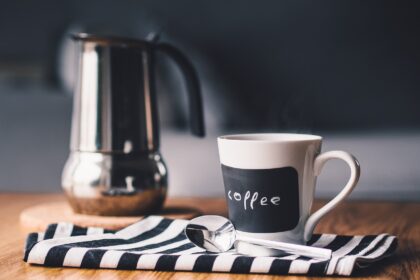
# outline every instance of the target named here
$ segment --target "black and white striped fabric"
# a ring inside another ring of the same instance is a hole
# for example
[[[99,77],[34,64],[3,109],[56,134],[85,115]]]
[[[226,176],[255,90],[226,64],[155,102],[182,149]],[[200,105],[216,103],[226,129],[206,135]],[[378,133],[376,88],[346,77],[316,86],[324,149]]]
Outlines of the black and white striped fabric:
[[[184,228],[188,221],[167,219],[160,216],[149,216],[130,226],[119,231],[110,231],[99,228],[83,228],[67,223],[51,224],[44,233],[33,233],[28,236],[25,250],[24,259],[27,263],[47,266],[64,267],[133,269],[140,269],[170,271],[225,272],[240,273],[293,274],[328,275],[350,275],[356,268],[364,266],[379,260],[393,253],[397,245],[397,237],[386,234],[361,236],[341,236],[330,234],[315,235],[309,243],[313,246],[328,248],[333,250],[333,257],[329,260],[320,260],[294,255],[289,255],[278,257],[255,257],[239,255],[232,251],[220,254],[208,253],[189,242],[184,233]]]

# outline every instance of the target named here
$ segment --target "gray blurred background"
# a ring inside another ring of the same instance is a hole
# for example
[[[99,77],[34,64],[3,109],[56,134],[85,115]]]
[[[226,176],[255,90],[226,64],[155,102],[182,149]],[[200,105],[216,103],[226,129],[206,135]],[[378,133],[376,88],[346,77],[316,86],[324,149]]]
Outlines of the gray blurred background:
[[[221,134],[244,132],[300,132],[324,135],[324,150],[343,149],[352,152],[360,161],[362,168],[361,182],[351,197],[365,199],[420,200],[420,36],[420,2],[409,1],[196,1],[192,0],[172,1],[63,1],[41,0],[37,1],[1,1],[0,16],[0,191],[59,192],[61,171],[68,154],[73,87],[76,67],[75,47],[68,38],[70,32],[87,32],[144,38],[151,32],[160,34],[161,41],[172,42],[189,57],[199,74],[206,113],[207,135],[205,139],[192,138],[185,127],[186,119],[185,88],[177,68],[163,57],[158,57],[158,92],[160,116],[162,123],[162,153],[169,166],[170,196],[222,196],[223,190],[215,137]],[[349,173],[342,162],[330,161],[320,177],[317,192],[318,197],[331,197],[343,186]]]

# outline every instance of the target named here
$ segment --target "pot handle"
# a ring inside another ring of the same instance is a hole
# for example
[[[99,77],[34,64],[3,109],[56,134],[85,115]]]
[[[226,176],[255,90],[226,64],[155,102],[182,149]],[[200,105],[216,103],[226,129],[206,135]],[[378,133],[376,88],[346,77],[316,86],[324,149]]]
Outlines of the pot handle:
[[[175,47],[167,43],[156,43],[155,46],[156,50],[160,51],[168,55],[172,59],[176,62],[182,72],[185,79],[187,90],[188,95],[189,119],[191,132],[195,135],[201,137],[205,136],[204,121],[202,99],[200,85],[197,73],[192,64],[187,58],[184,54]]]

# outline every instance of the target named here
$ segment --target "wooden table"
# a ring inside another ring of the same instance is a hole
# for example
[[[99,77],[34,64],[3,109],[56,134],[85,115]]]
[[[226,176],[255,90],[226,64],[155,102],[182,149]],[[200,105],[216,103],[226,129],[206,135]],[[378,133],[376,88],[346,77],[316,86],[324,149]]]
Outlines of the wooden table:
[[[420,279],[420,203],[405,203],[371,202],[345,202],[323,220],[316,229],[317,232],[331,232],[341,234],[375,234],[385,232],[399,236],[399,247],[396,255],[386,260],[381,264],[358,273],[354,279]],[[28,265],[22,261],[23,249],[26,234],[25,230],[20,227],[18,218],[20,211],[29,206],[48,201],[57,201],[65,199],[62,195],[54,194],[8,194],[2,193],[0,197],[0,279],[34,279],[67,278],[72,277],[80,279],[180,279],[276,279],[284,278],[291,279],[308,279],[301,276],[287,276],[249,275],[218,273],[163,272],[147,271],[123,271],[100,269],[50,268]],[[226,215],[226,206],[223,199],[183,198],[178,198],[167,201],[172,205],[195,206],[205,213],[222,215]],[[317,203],[314,208],[318,208],[321,204]]]

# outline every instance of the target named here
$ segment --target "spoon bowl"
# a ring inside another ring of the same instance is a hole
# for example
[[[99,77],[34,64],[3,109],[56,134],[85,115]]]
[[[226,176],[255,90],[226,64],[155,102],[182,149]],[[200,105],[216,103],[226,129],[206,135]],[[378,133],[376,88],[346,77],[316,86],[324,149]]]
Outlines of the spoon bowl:
[[[185,233],[189,240],[197,246],[204,249],[209,252],[218,253],[225,252],[231,249],[236,239],[236,233],[235,229],[233,225],[228,219],[221,216],[211,215],[205,215],[207,216],[202,216],[192,219],[188,224],[185,229]]]

